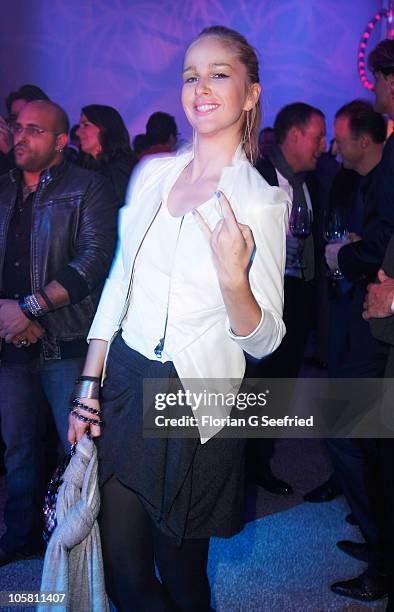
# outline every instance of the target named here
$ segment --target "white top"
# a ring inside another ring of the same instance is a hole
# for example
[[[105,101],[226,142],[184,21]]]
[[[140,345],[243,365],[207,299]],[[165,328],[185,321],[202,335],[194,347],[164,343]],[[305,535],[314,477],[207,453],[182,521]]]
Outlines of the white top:
[[[282,316],[283,302],[283,279],[285,263],[285,240],[288,221],[289,201],[284,192],[276,187],[271,187],[249,163],[239,146],[231,165],[223,169],[217,189],[223,192],[229,201],[239,222],[251,226],[256,247],[249,274],[251,289],[262,310],[262,317],[256,329],[246,337],[235,336],[231,331],[210,253],[205,237],[191,214],[185,215],[185,234],[180,233],[179,256],[175,255],[175,260],[172,272],[169,308],[169,343],[166,349],[169,353],[184,387],[212,392],[237,391],[241,383],[245,368],[244,350],[256,358],[261,358],[277,348],[285,332]],[[174,157],[151,158],[136,169],[127,193],[126,204],[120,211],[120,239],[116,256],[108,278],[88,337],[110,341],[122,326],[130,304],[132,309],[135,296],[136,282],[151,284],[151,278],[136,279],[140,254],[148,237],[161,203],[166,201],[168,194],[182,171],[192,160],[192,151]],[[209,201],[203,211],[203,215],[212,228],[220,218],[220,208]],[[221,429],[220,426],[207,434],[200,426],[200,433],[202,442]],[[141,317],[140,286],[136,312]],[[222,409],[227,415],[231,410],[231,404]],[[153,348],[159,339],[154,336]],[[191,241],[192,249],[187,242],[187,237]],[[149,325],[145,317],[144,326]]]
[[[162,361],[173,361],[175,356],[195,339],[196,319],[201,335],[210,324],[209,317],[205,320],[200,318],[202,308],[206,311],[215,307],[221,300],[221,294],[213,264],[210,246],[191,211],[182,217],[174,217],[169,213],[166,199],[162,204],[142,244],[134,265],[133,297],[122,325],[122,337],[128,345],[150,359]],[[198,208],[212,229],[221,218],[220,208],[215,196]],[[192,277],[195,282],[190,286],[188,295],[184,296],[184,284],[181,278]],[[159,357],[155,354],[154,349],[165,335],[163,355]],[[206,292],[207,284],[216,286],[216,293]],[[182,309],[177,308],[181,299]],[[166,325],[168,308],[168,321]]]

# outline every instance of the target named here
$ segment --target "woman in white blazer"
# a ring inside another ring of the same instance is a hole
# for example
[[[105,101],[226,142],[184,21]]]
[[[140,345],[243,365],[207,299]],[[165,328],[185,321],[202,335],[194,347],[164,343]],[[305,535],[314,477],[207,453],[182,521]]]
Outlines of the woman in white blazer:
[[[288,203],[283,191],[269,186],[252,166],[260,121],[258,60],[254,51],[241,34],[220,25],[204,29],[186,51],[183,76],[182,105],[193,128],[193,147],[177,156],[152,158],[141,165],[128,189],[127,202],[121,213],[118,251],[89,334],[90,347],[83,372],[75,390],[69,430],[70,442],[80,438],[87,428],[98,440],[101,493],[100,523],[107,590],[118,610],[177,610],[205,612],[211,608],[207,567],[209,539],[212,535],[227,537],[241,530],[243,523],[243,440],[223,438],[219,433],[235,402],[202,402],[215,393],[225,396],[237,393],[245,370],[244,350],[259,359],[277,348],[285,332],[282,320],[283,281]],[[171,415],[177,423],[188,423],[189,428],[161,429]],[[178,400],[167,403],[169,391]],[[104,380],[99,400],[99,379]],[[154,560],[161,576],[157,580]],[[206,425],[211,415],[214,422]]]

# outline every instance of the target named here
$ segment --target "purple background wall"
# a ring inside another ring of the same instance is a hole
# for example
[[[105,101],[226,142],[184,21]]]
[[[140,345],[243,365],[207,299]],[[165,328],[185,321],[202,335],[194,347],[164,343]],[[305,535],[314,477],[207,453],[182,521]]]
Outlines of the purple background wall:
[[[188,137],[190,133],[179,102],[183,53],[189,41],[205,26],[219,23],[232,27],[243,33],[258,50],[261,58],[261,76],[263,87],[264,125],[271,125],[278,109],[286,103],[301,100],[320,107],[327,115],[329,134],[334,113],[344,103],[355,97],[371,97],[359,82],[356,67],[357,46],[363,30],[371,16],[386,3],[376,0],[76,0],[2,0],[0,30],[0,95],[2,112],[4,95],[24,83],[39,84],[50,97],[64,106],[73,123],[78,121],[81,106],[91,103],[107,103],[119,109],[126,122],[132,136],[142,131],[151,112],[161,110],[174,114],[183,136]],[[378,41],[382,34],[379,30],[372,37],[369,49]]]

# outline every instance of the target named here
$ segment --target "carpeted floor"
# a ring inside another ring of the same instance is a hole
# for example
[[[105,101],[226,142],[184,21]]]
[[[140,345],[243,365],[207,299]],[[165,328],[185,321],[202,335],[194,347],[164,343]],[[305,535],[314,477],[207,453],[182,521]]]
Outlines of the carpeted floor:
[[[316,440],[281,440],[277,445],[273,466],[275,473],[293,484],[295,494],[287,497],[273,495],[260,488],[250,487],[248,494],[247,524],[239,535],[229,540],[212,540],[209,563],[209,574],[212,586],[213,604],[218,612],[318,612],[335,611],[359,612],[370,609],[381,611],[385,609],[384,602],[366,605],[332,594],[329,588],[330,583],[355,576],[362,571],[364,564],[357,562],[338,550],[335,544],[338,539],[361,539],[358,530],[345,522],[344,518],[348,510],[342,497],[325,504],[303,504],[302,494],[322,482],[329,473],[329,466],[323,444]],[[32,560],[10,564],[0,569],[0,591],[39,590],[42,561]],[[2,507],[5,497],[5,482],[1,480],[0,501]],[[28,610],[33,608],[2,607],[3,611]]]

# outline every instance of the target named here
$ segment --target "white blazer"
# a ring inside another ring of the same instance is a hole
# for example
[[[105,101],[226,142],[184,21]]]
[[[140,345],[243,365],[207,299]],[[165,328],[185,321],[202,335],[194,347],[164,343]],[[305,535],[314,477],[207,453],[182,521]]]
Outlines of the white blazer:
[[[211,393],[237,392],[242,381],[245,369],[244,351],[259,359],[273,352],[279,345],[286,330],[282,321],[283,299],[283,280],[286,256],[286,235],[290,203],[283,189],[270,186],[250,164],[240,145],[234,156],[232,165],[223,169],[217,189],[223,192],[231,204],[238,222],[248,225],[252,231],[256,247],[249,273],[251,289],[262,310],[262,317],[256,329],[246,337],[235,336],[231,331],[221,295],[217,307],[201,312],[201,324],[195,319],[195,337],[173,357],[173,363],[185,389]],[[108,349],[113,338],[121,327],[132,297],[134,263],[141,245],[164,197],[168,194],[180,174],[192,159],[192,150],[174,156],[151,158],[137,168],[129,186],[125,205],[120,212],[118,249],[87,339],[101,339],[109,342]],[[221,429],[221,424],[204,428],[199,422],[201,442],[205,441]],[[230,403],[208,409],[219,418],[229,414],[232,407]],[[182,312],[182,292],[177,297],[177,311]],[[207,283],[205,292],[218,291]],[[198,419],[199,411],[193,407],[193,415]],[[188,296],[188,287],[184,286],[184,295]],[[190,278],[190,288],[194,279]]]

